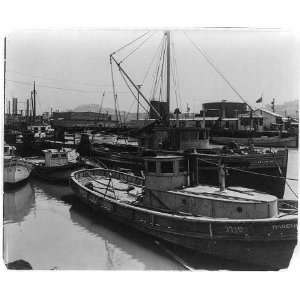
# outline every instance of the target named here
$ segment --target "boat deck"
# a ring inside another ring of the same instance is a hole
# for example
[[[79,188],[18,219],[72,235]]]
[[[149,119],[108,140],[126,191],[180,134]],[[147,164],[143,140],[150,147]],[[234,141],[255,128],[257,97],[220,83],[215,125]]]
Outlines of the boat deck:
[[[75,181],[81,186],[88,190],[91,190],[101,198],[105,198],[110,201],[117,202],[126,206],[127,205],[131,206],[137,201],[139,196],[142,195],[143,187],[139,185],[129,184],[124,181],[108,176],[91,174],[89,175],[85,174],[84,176],[76,176]],[[236,197],[241,193],[239,200],[244,199],[244,201],[250,201],[246,199],[252,199],[257,195],[264,195],[266,201],[271,201],[277,198],[270,195],[264,194],[245,188],[241,188],[243,192],[232,191],[227,189],[225,192],[220,193],[217,187],[207,186],[199,186],[186,188],[182,190],[187,193],[200,192],[199,197],[208,192],[211,197],[220,197],[221,202],[227,197]],[[280,218],[282,221],[287,220],[293,220],[296,216],[293,214],[279,211],[278,216],[265,219],[241,219],[219,218],[213,218],[206,216],[198,216],[186,214],[171,214],[175,218],[181,218],[183,217],[187,220],[196,220],[220,222],[236,222],[240,221],[247,222],[271,222]],[[149,212],[149,209],[134,205],[136,209],[145,212]],[[169,213],[156,211],[156,215],[166,215]],[[253,195],[244,195],[247,193],[251,194]],[[88,185],[92,183],[92,187]]]
[[[170,191],[172,192],[189,195],[195,197],[201,198],[206,197],[213,198],[217,200],[225,201],[238,202],[259,202],[257,203],[266,202],[271,202],[277,199],[275,196],[257,191],[252,189],[250,189],[243,187],[228,187],[226,190],[222,191],[217,187],[206,185],[197,185],[199,186],[188,187],[183,189]]]
[[[78,179],[79,183],[85,186],[92,183],[92,190],[100,195],[105,195],[113,200],[120,202],[127,203],[132,203],[136,201],[138,196],[142,194],[142,187],[135,186],[122,181],[121,180],[104,176],[95,175],[91,176],[82,177]]]

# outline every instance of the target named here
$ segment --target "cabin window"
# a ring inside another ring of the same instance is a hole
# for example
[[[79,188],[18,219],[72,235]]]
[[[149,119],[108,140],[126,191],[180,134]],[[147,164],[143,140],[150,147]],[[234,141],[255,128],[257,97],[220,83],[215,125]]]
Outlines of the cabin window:
[[[9,147],[4,147],[4,151],[5,153],[9,151]]]
[[[35,127],[33,128],[34,132],[38,132],[38,127]]]
[[[58,158],[58,154],[54,154],[53,153],[52,158]]]
[[[41,131],[44,132],[45,131],[45,127],[41,127]]]
[[[237,212],[242,213],[243,210],[242,207],[237,207]]]
[[[148,163],[148,172],[152,172],[155,173],[156,171],[156,162],[154,161],[148,161],[147,165]]]
[[[172,173],[174,172],[173,167],[173,161],[164,161],[166,162],[161,162],[161,173]]]
[[[62,153],[61,156],[61,158],[66,158],[68,156],[64,153]]]
[[[187,170],[187,166],[185,165],[187,165],[185,160],[180,160],[179,163],[179,172],[183,172]]]

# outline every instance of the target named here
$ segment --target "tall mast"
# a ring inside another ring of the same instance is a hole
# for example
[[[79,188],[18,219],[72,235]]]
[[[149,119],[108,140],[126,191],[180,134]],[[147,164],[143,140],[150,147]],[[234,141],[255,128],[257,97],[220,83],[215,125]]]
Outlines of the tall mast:
[[[5,109],[6,93],[6,36],[4,39],[4,111],[5,113]]]
[[[35,122],[36,114],[36,91],[35,86],[35,82],[34,80],[33,95],[33,119]]]
[[[170,31],[166,31],[165,33],[167,41],[167,91],[166,98],[168,105],[168,113],[167,120],[170,112]]]
[[[110,60],[111,70],[112,86],[113,90],[114,104],[115,113],[117,124],[119,121],[117,109],[117,98],[115,86],[113,73],[112,58],[113,58],[111,54],[110,56]]]

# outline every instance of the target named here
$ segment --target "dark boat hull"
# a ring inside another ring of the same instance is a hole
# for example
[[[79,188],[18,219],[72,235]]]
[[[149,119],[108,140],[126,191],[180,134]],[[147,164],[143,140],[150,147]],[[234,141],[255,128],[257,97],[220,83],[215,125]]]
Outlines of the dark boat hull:
[[[195,154],[189,154],[188,156],[190,163],[190,172],[192,183],[200,183],[212,185],[218,185],[218,164],[221,159],[228,169],[228,175],[226,181],[227,186],[244,186],[250,188],[259,190],[273,195],[279,198],[284,197],[285,187],[285,179],[279,177],[285,177],[287,172],[288,150],[281,150],[274,154],[271,153],[267,154],[227,155]],[[132,170],[137,174],[144,170],[144,165],[143,156],[139,154],[122,155],[112,151],[105,154],[99,151],[95,151],[98,160],[102,162],[109,168],[115,169],[128,168]],[[196,164],[196,157],[198,162]]]
[[[192,183],[196,184],[201,183],[205,184],[218,185],[218,164],[220,160],[224,163],[227,168],[228,173],[226,177],[226,186],[244,186],[249,188],[256,189],[275,196],[279,198],[283,198],[285,189],[285,179],[287,171],[288,154],[288,150],[282,150],[274,154],[272,153],[260,155],[259,154],[237,155],[219,155],[199,154],[191,155],[191,160],[190,165],[192,177]]]
[[[54,167],[36,166],[33,170],[32,174],[37,178],[50,182],[60,184],[68,184],[71,173],[77,170],[81,169],[85,167],[85,164],[84,164],[80,162],[76,163],[71,163],[67,165]]]
[[[237,220],[199,220],[182,217],[130,205],[126,205],[105,199],[77,183],[73,174],[70,181],[71,186],[75,193],[83,203],[91,207],[94,211],[104,213],[114,220],[120,222],[161,240],[202,253],[216,256],[227,259],[261,266],[265,269],[276,269],[287,268],[297,242],[297,217],[295,216],[288,219],[284,218],[279,218],[267,221],[261,220],[253,220],[249,221]]]
[[[283,147],[296,148],[298,145],[297,138],[296,136],[290,137],[280,138],[282,137],[260,137],[254,138],[256,137],[249,139],[250,138],[233,137],[219,136],[221,137],[216,136],[212,136],[214,137],[211,137],[211,141],[213,144],[226,145],[233,142],[235,143],[247,145],[251,142],[254,146],[261,147]]]

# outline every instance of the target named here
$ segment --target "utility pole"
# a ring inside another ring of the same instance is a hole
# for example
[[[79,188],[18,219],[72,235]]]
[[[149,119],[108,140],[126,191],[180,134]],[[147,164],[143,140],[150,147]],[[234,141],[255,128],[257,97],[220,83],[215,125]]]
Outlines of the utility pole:
[[[275,98],[273,98],[273,101],[271,103],[272,111],[275,112]]]

